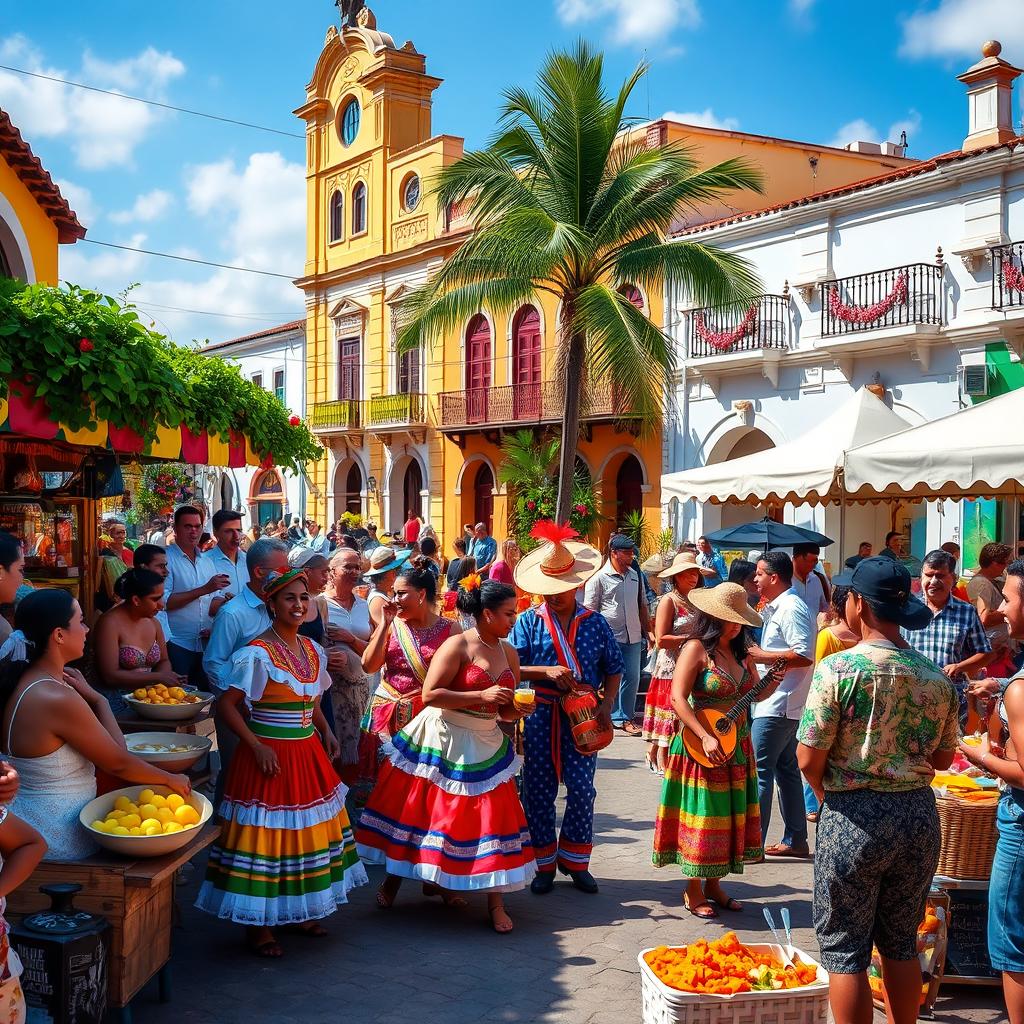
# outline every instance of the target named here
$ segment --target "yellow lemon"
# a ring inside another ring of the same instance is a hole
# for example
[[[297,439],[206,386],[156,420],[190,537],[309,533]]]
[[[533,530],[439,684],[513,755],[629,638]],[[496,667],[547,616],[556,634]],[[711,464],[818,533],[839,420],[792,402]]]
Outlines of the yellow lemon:
[[[140,803],[139,812],[140,817],[144,819],[149,818],[155,818],[158,808],[151,802]]]
[[[155,794],[152,789],[146,788],[141,791],[137,797],[139,804],[151,803]]]
[[[193,825],[198,823],[199,819],[199,815],[195,808],[188,804],[184,804],[175,810],[174,815],[176,821],[184,825]]]
[[[129,828],[138,827],[141,823],[141,819],[138,814],[134,813],[126,815],[120,819],[120,824],[124,827]]]
[[[128,829],[130,835],[137,836],[142,835],[142,831],[140,827],[136,826]]]
[[[128,828],[118,825],[111,830],[111,834],[122,836],[130,835],[130,832]]]
[[[167,802],[165,797],[156,793],[150,802],[154,806],[159,809],[167,806]]]
[[[134,699],[141,701],[145,701],[147,695],[147,691],[143,688],[139,688],[134,691],[132,695]]]
[[[168,693],[168,688],[165,684],[157,684],[152,688],[158,693],[162,695]]]
[[[156,825],[141,829],[144,836],[153,836],[161,834],[161,828],[159,825]]]
[[[128,797],[122,795],[117,798],[114,803],[114,808],[122,811],[126,811],[131,807],[131,802]]]
[[[115,809],[107,812],[106,817],[107,819],[114,818],[119,818],[123,816],[128,811],[121,809]]]
[[[168,807],[162,807],[157,810],[156,818],[162,823],[166,823],[174,820],[174,812]]]
[[[163,834],[171,834],[183,831],[183,825],[175,821],[170,821],[163,826]]]
[[[185,698],[185,692],[182,688],[178,687],[171,687],[168,692],[170,696],[179,699]]]
[[[184,801],[183,797],[176,793],[172,793],[166,797],[166,806],[174,811],[184,805]]]
[[[141,822],[140,826],[144,831],[151,827],[155,827],[159,828],[161,826],[161,822],[155,817],[146,817]]]
[[[94,820],[90,827],[97,831],[106,832],[108,826],[107,826],[106,822],[99,820]]]

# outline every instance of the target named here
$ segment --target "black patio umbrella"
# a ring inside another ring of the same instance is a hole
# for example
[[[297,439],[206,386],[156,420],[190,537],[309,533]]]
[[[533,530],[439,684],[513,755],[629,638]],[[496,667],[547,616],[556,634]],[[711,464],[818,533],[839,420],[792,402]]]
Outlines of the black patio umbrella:
[[[767,517],[753,522],[720,530],[705,535],[709,541],[720,546],[767,550],[772,548],[791,547],[796,544],[809,543],[823,547],[833,543],[831,538],[811,530],[793,525],[775,522]]]

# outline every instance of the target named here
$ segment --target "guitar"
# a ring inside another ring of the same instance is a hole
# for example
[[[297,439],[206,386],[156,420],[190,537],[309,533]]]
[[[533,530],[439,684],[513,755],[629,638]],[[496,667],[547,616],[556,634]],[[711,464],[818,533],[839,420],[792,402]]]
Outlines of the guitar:
[[[786,659],[781,657],[776,659],[762,678],[746,693],[724,711],[719,708],[707,707],[695,711],[695,715],[705,729],[717,737],[728,760],[735,751],[737,730],[736,724],[763,690],[780,678],[786,672]],[[701,738],[684,724],[682,737],[684,745],[689,756],[707,768],[719,767],[710,760],[705,752]]]

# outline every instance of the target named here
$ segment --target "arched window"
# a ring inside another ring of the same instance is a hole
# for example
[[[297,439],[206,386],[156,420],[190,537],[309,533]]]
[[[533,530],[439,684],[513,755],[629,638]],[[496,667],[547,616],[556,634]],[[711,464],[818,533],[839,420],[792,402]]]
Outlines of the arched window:
[[[354,188],[352,194],[352,205],[351,228],[353,236],[366,232],[367,220],[366,206],[367,200],[367,192],[366,185],[360,181]]]
[[[361,112],[358,100],[353,97],[344,107],[340,121],[339,134],[344,145],[349,146],[354,142],[359,130],[361,118]]]
[[[516,420],[538,418],[541,410],[541,337],[539,312],[533,305],[526,305],[518,311],[513,321],[512,340],[512,373],[514,413]]]
[[[340,191],[334,191],[331,197],[329,209],[330,223],[330,241],[335,242],[341,240],[344,235],[344,197]]]

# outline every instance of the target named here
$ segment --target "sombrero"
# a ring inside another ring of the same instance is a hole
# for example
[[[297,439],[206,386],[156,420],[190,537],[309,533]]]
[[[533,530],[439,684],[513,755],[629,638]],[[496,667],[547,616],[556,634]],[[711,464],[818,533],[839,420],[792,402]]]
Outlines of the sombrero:
[[[682,551],[675,556],[671,564],[658,574],[660,579],[668,579],[688,570],[695,570],[705,577],[717,576],[716,572],[698,564],[693,553],[689,551]]]
[[[761,616],[749,605],[747,591],[740,584],[725,582],[715,587],[694,589],[687,595],[687,599],[694,608],[714,618],[756,628],[762,627],[763,623]]]
[[[399,568],[406,562],[411,552],[411,548],[398,551],[388,546],[380,546],[372,551],[370,555],[370,567],[363,575],[367,578],[372,578]]]
[[[587,544],[573,540],[578,536],[575,530],[567,525],[560,526],[550,521],[543,521],[536,524],[531,532],[532,537],[546,542],[520,560],[514,571],[515,584],[524,592],[540,596],[554,595],[577,589],[596,573],[602,562],[601,553]]]

